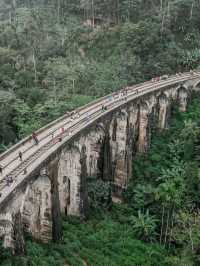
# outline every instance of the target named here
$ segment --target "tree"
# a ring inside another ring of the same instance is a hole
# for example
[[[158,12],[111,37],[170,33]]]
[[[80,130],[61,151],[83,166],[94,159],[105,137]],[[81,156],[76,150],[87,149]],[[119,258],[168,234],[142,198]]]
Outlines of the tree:
[[[133,216],[130,218],[134,234],[140,239],[147,242],[151,242],[155,240],[156,236],[156,227],[157,219],[153,216],[149,214],[149,210],[147,209],[145,213],[142,213],[139,209],[138,214],[138,216]]]
[[[94,210],[109,209],[111,206],[111,186],[109,182],[105,182],[99,179],[90,178],[88,184],[88,189],[89,201],[90,205]]]

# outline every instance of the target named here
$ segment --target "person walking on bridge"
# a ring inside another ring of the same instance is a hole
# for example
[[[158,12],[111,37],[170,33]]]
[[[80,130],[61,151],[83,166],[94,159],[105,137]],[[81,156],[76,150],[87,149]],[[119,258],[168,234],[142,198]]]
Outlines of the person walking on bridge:
[[[27,168],[25,167],[23,171],[23,175],[27,174]]]
[[[0,165],[0,175],[2,175],[3,171],[3,167],[4,166]]]
[[[20,150],[19,153],[18,153],[20,161],[22,162],[22,152]]]
[[[6,185],[9,186],[10,186],[10,185],[13,181],[13,180],[12,176],[6,175],[5,179],[6,181]]]
[[[9,180],[9,176],[7,175],[5,176],[6,186],[9,186],[10,184]]]
[[[38,145],[39,141],[38,140],[37,135],[34,131],[32,134],[32,137],[36,145]]]
[[[63,135],[65,131],[64,127],[61,127],[60,130],[60,134]]]
[[[61,142],[63,137],[63,135],[65,131],[64,127],[61,127],[60,129],[60,133],[58,137],[59,142]]]

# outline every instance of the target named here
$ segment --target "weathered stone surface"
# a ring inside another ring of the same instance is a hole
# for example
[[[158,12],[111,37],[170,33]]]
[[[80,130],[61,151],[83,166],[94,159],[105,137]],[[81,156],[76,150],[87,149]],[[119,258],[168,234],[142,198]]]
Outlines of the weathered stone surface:
[[[84,135],[75,142],[70,146],[63,150],[60,157],[58,171],[59,188],[59,192],[61,203],[61,212],[70,215],[82,216],[83,218],[87,212],[87,185],[86,180],[88,175],[91,176],[98,176],[100,173],[99,164],[101,147],[102,147],[104,139],[104,128],[103,130],[100,125],[91,130],[89,133]]]
[[[88,176],[92,176],[96,177],[101,175],[101,169],[99,169],[99,166],[100,154],[103,143],[105,139],[105,127],[102,123],[98,123],[96,127],[91,129],[85,136],[81,138],[80,143],[81,141],[81,145],[84,145],[86,150],[85,151],[85,152],[87,156],[86,160],[87,168],[87,172]]]
[[[60,198],[65,201],[61,203],[61,209],[63,213],[63,209],[67,215],[71,215],[80,216],[80,179],[81,171],[80,156],[80,152],[79,147],[73,146],[69,147],[71,148],[63,151],[60,158],[59,167],[59,191],[61,195]],[[66,190],[67,194],[64,194]],[[61,187],[63,184],[63,188]]]
[[[149,109],[147,105],[148,104],[142,104],[141,106],[140,104],[139,117],[139,128],[138,145],[138,151],[139,153],[143,153],[147,151],[148,145],[148,130],[147,132],[148,126],[148,121]]]
[[[87,146],[83,145],[81,150],[80,161],[81,166],[80,183],[80,216],[84,218],[87,217],[88,213],[88,201],[87,184],[87,164],[86,159],[87,161],[86,151],[86,147]]]
[[[127,133],[128,127],[128,114],[125,109],[123,109],[116,114],[113,119],[110,126],[110,139],[111,139],[110,143],[112,154],[112,162],[113,170],[112,168],[113,177],[113,181],[116,186],[120,188],[125,188],[127,184],[127,139],[128,137]]]
[[[43,176],[39,176],[36,181],[29,185],[27,188],[25,199],[23,206],[23,222],[25,231],[31,233],[34,238],[42,240],[43,242],[47,242],[52,239],[52,215],[51,210],[52,206],[51,197],[51,183],[49,177],[45,175]]]
[[[183,112],[185,112],[186,111],[188,98],[188,94],[187,90],[183,87],[179,89],[178,92],[178,96],[179,110]]]
[[[56,159],[52,161],[51,162],[48,166],[48,176],[51,182],[51,206],[52,226],[52,238],[54,242],[56,242],[60,240],[62,233],[62,223],[61,212],[60,203],[59,194],[58,171],[58,159]]]
[[[170,106],[168,105],[170,105],[170,101],[164,93],[160,95],[158,101],[158,124],[157,126],[160,130],[164,129],[168,127],[168,118],[170,110],[169,111]]]
[[[22,217],[20,211],[19,212],[15,214],[14,221],[14,227],[13,231],[14,239],[14,251],[15,255],[23,255],[25,252],[25,245],[23,229]]]
[[[0,215],[0,238],[4,239],[3,240],[3,247],[5,248],[9,248],[14,249],[13,232],[13,218],[11,214],[7,212]]]
[[[112,181],[113,176],[112,171],[112,156],[111,149],[110,138],[111,138],[108,130],[107,123],[106,125],[105,134],[104,138],[102,142],[99,158],[98,162],[99,170],[99,176],[102,180],[107,181]]]

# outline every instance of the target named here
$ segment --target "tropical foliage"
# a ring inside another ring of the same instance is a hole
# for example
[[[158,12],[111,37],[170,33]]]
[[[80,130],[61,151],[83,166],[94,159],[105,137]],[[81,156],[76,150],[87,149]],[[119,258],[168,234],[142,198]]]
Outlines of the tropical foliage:
[[[135,0],[66,0],[2,0],[0,4],[0,101],[1,128],[0,135],[1,150],[14,143],[31,132],[67,111],[72,109],[105,94],[118,89],[123,86],[143,81],[157,75],[182,71],[198,67],[200,56],[199,12],[200,8],[199,0],[157,0],[153,1]]]
[[[195,0],[54,0],[0,0],[0,153],[28,134],[64,113],[101,96],[116,90],[124,86],[144,81],[154,76],[184,71],[200,67],[200,2]],[[200,165],[200,100],[196,96],[187,113],[181,114],[175,109],[169,131],[153,134],[150,150],[147,155],[135,155],[133,166],[133,177],[124,196],[124,203],[110,206],[111,187],[109,183],[90,178],[88,185],[90,205],[90,216],[87,222],[65,217],[63,223],[63,239],[57,244],[42,245],[27,237],[26,242],[26,254],[22,257],[13,256],[9,250],[3,250],[0,244],[0,266],[49,266],[54,265],[87,266],[151,266],[200,266]]]

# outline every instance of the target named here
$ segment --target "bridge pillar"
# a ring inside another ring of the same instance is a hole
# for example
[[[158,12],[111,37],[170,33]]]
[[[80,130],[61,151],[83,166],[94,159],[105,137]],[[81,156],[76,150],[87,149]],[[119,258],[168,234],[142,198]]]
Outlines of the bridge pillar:
[[[149,111],[148,106],[146,104],[142,104],[140,105],[139,114],[139,131],[138,142],[138,146],[137,150],[139,153],[143,153],[147,151],[148,147],[148,126],[149,120],[148,122]]]
[[[3,247],[5,248],[9,248],[14,249],[14,242],[13,238],[14,234],[13,229],[13,218],[11,213],[4,213],[0,215],[0,239],[4,240],[3,241]]]
[[[87,170],[87,162],[86,147],[87,146],[83,145],[81,150],[80,159],[81,170],[80,177],[80,216],[84,218],[88,216],[88,209],[89,205],[88,200],[87,181],[87,175],[88,177]]]
[[[23,255],[25,252],[25,242],[24,238],[23,229],[22,216],[20,211],[16,213],[14,219],[14,244],[14,253],[17,255]]]
[[[133,104],[132,103],[130,107],[129,105],[128,112],[128,127],[127,134],[128,132],[127,143],[127,173],[128,179],[132,177],[132,173],[133,165],[134,161],[133,161],[135,153],[136,153],[137,149],[137,141],[139,133],[139,106],[137,102]]]
[[[127,158],[128,152],[128,148],[127,144],[128,142],[128,115],[127,110],[123,109],[116,114],[113,118],[111,122],[110,129],[110,140],[112,164],[112,171],[114,186],[117,193],[118,188],[119,190],[123,189],[127,186],[128,172]]]
[[[58,171],[58,158],[56,158],[48,164],[48,170],[47,174],[51,182],[51,206],[52,226],[52,238],[54,242],[58,242],[61,237],[62,233],[62,223],[61,212],[60,203],[59,194]]]
[[[87,208],[87,199],[86,180],[87,167],[86,163],[85,148],[79,147],[79,142],[73,144],[62,152],[59,163],[59,191],[61,202],[61,212],[62,212],[68,215],[78,216],[83,217],[85,216],[85,212]]]
[[[157,124],[158,129],[162,130],[163,129],[167,128],[168,124],[168,118],[170,110],[169,111],[170,107],[170,102],[166,95],[165,94],[161,94],[161,95],[158,100],[158,126]]]
[[[25,199],[22,208],[22,214],[24,227],[25,231],[29,232],[35,239],[39,239],[43,241],[43,242],[47,242],[52,239],[52,214],[51,207],[52,209],[51,192],[51,184],[50,180],[47,175],[42,175],[37,178],[33,183],[28,185],[26,190]]]
[[[95,129],[91,129],[91,130],[82,140],[82,145],[85,144],[87,157],[87,164],[88,176],[93,177],[101,178],[104,179],[103,176],[105,174],[105,170],[103,174],[103,168],[104,162],[103,162],[105,158],[103,158],[104,154],[108,154],[107,153],[104,149],[105,145],[110,145],[109,142],[109,137],[107,133],[106,134],[107,130],[103,123],[98,123]]]
[[[178,90],[178,97],[179,109],[181,112],[185,112],[187,108],[188,98],[189,94],[188,96],[188,92],[186,88],[182,87]]]

